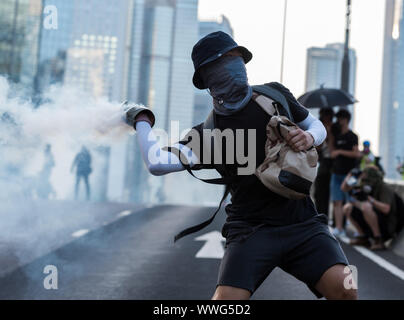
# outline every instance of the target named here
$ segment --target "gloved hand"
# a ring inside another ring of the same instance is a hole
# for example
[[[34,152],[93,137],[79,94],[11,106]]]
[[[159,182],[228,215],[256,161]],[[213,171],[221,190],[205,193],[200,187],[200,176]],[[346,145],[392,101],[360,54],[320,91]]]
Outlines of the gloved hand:
[[[142,119],[143,120],[147,121],[147,118],[152,128],[154,126],[155,122],[155,117],[152,111],[144,106],[140,106],[135,104],[128,103],[126,100],[123,104],[126,109],[125,112],[126,116],[125,120],[127,124],[131,126],[135,129],[135,124],[137,120],[139,120],[140,114]]]

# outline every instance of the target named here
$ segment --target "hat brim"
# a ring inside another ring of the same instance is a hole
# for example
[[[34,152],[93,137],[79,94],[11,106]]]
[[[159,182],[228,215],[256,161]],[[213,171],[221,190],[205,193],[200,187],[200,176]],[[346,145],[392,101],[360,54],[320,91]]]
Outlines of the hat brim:
[[[218,59],[224,55],[226,53],[234,49],[237,49],[241,54],[245,64],[246,64],[251,60],[253,56],[251,52],[246,48],[242,46],[231,46],[233,47],[228,47],[224,49],[216,55],[206,60],[202,63],[200,65],[198,69],[194,71],[193,79],[193,83],[196,88],[201,89],[206,89],[207,87],[203,82],[203,81],[200,75],[200,68]]]

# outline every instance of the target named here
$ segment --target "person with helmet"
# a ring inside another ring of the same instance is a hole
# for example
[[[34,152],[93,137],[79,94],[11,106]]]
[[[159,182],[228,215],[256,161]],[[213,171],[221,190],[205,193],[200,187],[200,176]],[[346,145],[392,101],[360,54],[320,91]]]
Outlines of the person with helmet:
[[[360,152],[362,153],[362,157],[360,161],[360,169],[363,170],[366,166],[371,165],[376,165],[376,159],[372,152],[370,148],[370,142],[367,140],[366,139],[363,143],[363,150]]]

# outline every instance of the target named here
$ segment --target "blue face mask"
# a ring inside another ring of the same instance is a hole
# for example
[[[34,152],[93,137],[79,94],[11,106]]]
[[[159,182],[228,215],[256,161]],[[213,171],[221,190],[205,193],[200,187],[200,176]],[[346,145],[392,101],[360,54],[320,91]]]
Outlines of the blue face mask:
[[[252,96],[252,88],[249,86],[247,76],[245,65],[242,57],[236,56],[225,56],[213,63],[201,69],[200,73],[204,82],[207,86],[211,95],[214,99],[214,106],[217,113],[224,115],[229,115],[241,109],[248,103]]]

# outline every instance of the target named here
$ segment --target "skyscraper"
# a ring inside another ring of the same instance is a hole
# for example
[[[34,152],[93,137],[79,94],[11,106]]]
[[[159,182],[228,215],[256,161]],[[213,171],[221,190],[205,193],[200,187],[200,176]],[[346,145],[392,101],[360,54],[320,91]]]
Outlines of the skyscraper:
[[[333,44],[327,44],[324,48],[318,47],[312,47],[307,49],[306,78],[305,90],[308,91],[320,88],[322,86],[329,88],[341,88],[341,77],[342,63],[344,52],[344,44],[340,43],[335,43]],[[352,95],[355,95],[356,69],[356,54],[354,49],[350,49],[349,53],[350,63],[350,77],[349,90]],[[318,109],[314,109],[310,111],[317,116],[318,113]],[[353,114],[353,109],[351,106],[350,110]]]
[[[203,122],[206,118],[212,108],[212,97],[208,94],[206,90],[201,90],[194,87],[195,96],[195,100],[193,114],[193,123],[195,124]],[[203,37],[212,32],[221,31],[233,36],[233,30],[231,26],[230,22],[223,14],[220,21],[199,21],[199,39],[203,38]]]
[[[341,69],[344,49],[344,45],[341,43],[336,43],[332,44],[327,44],[324,48],[314,47],[307,49],[306,81],[306,91],[317,89],[322,85],[332,88],[339,88],[341,84]],[[354,49],[350,49],[350,79],[349,90],[351,94],[355,95],[356,65],[356,54]]]
[[[38,53],[42,4],[42,0],[2,0],[0,3],[0,74],[8,76],[10,80],[21,83],[24,86],[33,88],[37,69]]]
[[[122,0],[113,2],[106,0],[88,0],[84,1],[78,0],[65,1],[61,0],[44,0],[44,6],[54,6],[57,10],[58,25],[56,29],[43,29],[41,41],[41,50],[40,59],[42,70],[50,70],[45,67],[58,59],[64,60],[64,72],[62,82],[83,89],[90,94],[96,97],[105,96],[114,101],[124,100],[126,91],[121,88],[126,87],[126,75],[125,56],[127,52],[127,37],[131,35],[128,23],[131,19],[132,12],[131,8],[132,0]]]
[[[401,32],[403,25],[403,7],[402,0],[386,0],[386,6],[385,19],[384,42],[383,63],[382,84],[380,122],[380,150],[381,160],[388,178],[399,178],[396,168],[398,162],[404,160],[404,93],[404,38]]]
[[[136,58],[139,63],[131,67],[131,79],[129,85],[131,89],[128,93],[130,100],[144,104],[152,109],[156,116],[156,128],[169,130],[171,121],[178,121],[180,131],[191,127],[194,99],[192,81],[193,67],[191,59],[191,51],[198,37],[197,0],[148,0],[144,1],[143,32],[133,33],[132,42],[137,42],[141,49],[131,46],[136,52]],[[127,163],[127,172],[125,186],[127,200],[136,201],[162,201],[166,197],[172,197],[166,193],[171,192],[176,188],[164,187],[172,184],[169,176],[163,178],[153,177],[146,171],[134,137],[128,144]],[[176,176],[176,182],[188,178],[181,174]]]

